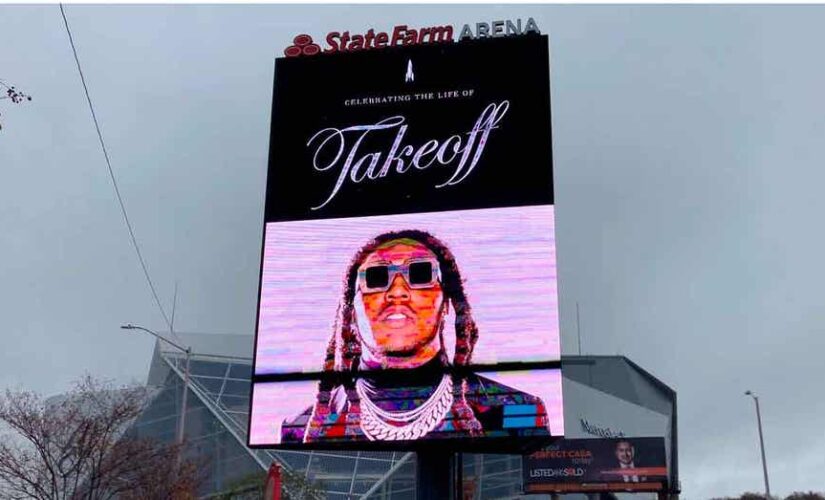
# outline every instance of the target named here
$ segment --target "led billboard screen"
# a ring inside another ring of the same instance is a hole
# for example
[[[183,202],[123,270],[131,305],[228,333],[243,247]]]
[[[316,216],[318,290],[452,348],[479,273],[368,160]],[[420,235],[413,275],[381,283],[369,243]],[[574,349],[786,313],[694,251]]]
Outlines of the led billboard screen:
[[[667,484],[667,469],[664,439],[660,437],[636,437],[630,438],[595,439],[566,439],[558,441],[549,447],[523,458],[523,471],[524,491],[530,493],[555,492],[619,491],[663,491]]]
[[[458,43],[446,43],[361,53],[277,59],[249,435],[251,447],[371,447],[404,449],[436,441],[458,449],[504,449],[563,435],[549,99],[549,62],[546,36],[528,36]]]

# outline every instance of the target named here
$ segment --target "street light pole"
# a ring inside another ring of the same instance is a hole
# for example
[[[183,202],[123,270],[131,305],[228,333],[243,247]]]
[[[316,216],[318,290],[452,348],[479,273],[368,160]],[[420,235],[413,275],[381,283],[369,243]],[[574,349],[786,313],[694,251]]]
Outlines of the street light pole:
[[[120,326],[122,329],[133,330],[140,330],[150,334],[160,340],[183,352],[185,356],[184,383],[182,392],[181,411],[181,416],[179,420],[177,432],[177,443],[180,448],[176,456],[176,468],[180,467],[185,428],[185,420],[187,408],[187,397],[189,385],[190,371],[191,348],[182,346],[151,330],[140,326],[129,324]]]
[[[187,347],[185,350],[185,359],[184,382],[181,408],[182,407],[181,417],[179,422],[178,437],[178,444],[182,445],[184,441],[185,422],[187,406],[187,397],[189,384],[190,366],[191,348]],[[180,460],[180,453],[178,453],[178,463]]]
[[[766,498],[770,499],[770,491],[764,444],[760,410],[758,397],[751,391],[749,390],[744,394],[751,396],[755,403],[758,427],[762,463],[766,494]]]

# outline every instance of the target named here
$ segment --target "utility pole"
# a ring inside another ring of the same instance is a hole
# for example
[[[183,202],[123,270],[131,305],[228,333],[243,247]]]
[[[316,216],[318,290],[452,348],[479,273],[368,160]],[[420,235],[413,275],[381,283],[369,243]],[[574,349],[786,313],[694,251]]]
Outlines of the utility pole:
[[[178,451],[176,459],[176,469],[180,468],[182,458],[183,446],[185,435],[185,420],[187,409],[187,397],[189,389],[190,367],[191,347],[187,346],[182,346],[174,342],[154,331],[140,326],[129,324],[120,326],[122,329],[143,331],[172,346],[185,354],[185,360],[184,379],[181,406],[181,414],[177,431],[177,437],[176,441],[180,448]]]
[[[763,471],[766,496],[769,500],[771,496],[766,461],[766,460],[762,427],[759,402],[758,398],[752,391],[748,390],[744,394],[751,396],[755,403],[758,427],[759,438]]]

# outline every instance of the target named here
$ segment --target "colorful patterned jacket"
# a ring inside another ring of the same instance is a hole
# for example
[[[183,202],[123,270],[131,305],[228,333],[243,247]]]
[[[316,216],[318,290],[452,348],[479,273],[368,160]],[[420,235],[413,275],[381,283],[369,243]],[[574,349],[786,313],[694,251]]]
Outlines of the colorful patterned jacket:
[[[517,390],[480,375],[470,375],[464,381],[464,397],[467,405],[454,404],[441,421],[426,435],[426,439],[439,438],[458,438],[479,436],[467,422],[472,419],[480,423],[482,435],[488,437],[547,437],[551,435],[545,406],[540,398]],[[294,418],[285,420],[282,426],[281,435],[282,443],[319,442],[336,443],[354,441],[364,441],[369,439],[362,429],[360,405],[351,401],[343,387],[339,386],[331,392],[329,410],[319,412],[313,418],[313,406],[309,408]],[[401,388],[382,388],[381,392],[384,400],[393,401],[391,405],[400,410],[414,408],[425,402],[433,391],[433,385],[409,386]],[[467,406],[472,411],[472,415],[465,414]]]

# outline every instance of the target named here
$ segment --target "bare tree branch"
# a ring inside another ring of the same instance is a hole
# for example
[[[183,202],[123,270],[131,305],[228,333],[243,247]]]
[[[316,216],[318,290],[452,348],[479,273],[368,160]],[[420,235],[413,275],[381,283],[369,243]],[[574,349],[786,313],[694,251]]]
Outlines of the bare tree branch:
[[[15,86],[7,84],[4,80],[0,79],[0,101],[8,99],[15,104],[19,104],[25,101],[31,101],[33,98],[29,95],[24,93],[16,88]],[[0,130],[2,130],[2,123],[0,123]]]
[[[19,442],[0,442],[0,499],[99,500],[110,498],[153,498],[184,499],[193,498],[202,478],[203,463],[184,460],[179,468],[175,465],[182,448],[178,445],[164,444],[127,435],[128,428],[144,409],[149,399],[147,391],[141,387],[115,387],[86,376],[70,392],[60,397],[45,399],[34,393],[20,390],[7,390],[0,397],[0,424],[11,430]]]

